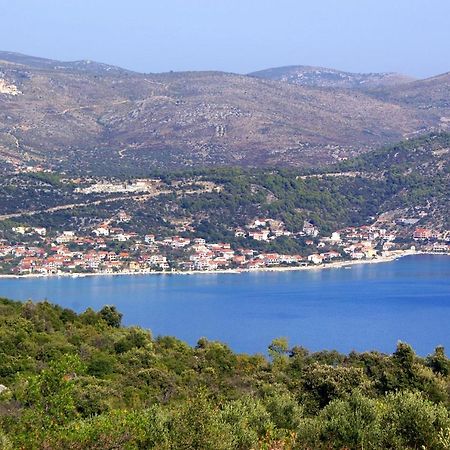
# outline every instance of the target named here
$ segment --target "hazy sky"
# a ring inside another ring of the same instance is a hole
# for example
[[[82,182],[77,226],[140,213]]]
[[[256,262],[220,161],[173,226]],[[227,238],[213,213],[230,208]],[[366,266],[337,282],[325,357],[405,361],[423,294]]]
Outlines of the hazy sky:
[[[173,70],[221,70],[243,73],[264,68],[285,65],[317,65],[359,72],[396,71],[418,76],[427,76],[450,71],[450,0],[139,0],[0,0],[0,49],[64,60],[90,59],[108,63],[143,72],[157,72]]]

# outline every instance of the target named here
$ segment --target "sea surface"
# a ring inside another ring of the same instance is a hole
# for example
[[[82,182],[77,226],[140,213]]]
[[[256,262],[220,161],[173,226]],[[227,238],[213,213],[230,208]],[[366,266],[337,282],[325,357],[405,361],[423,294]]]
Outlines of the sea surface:
[[[344,352],[376,349],[385,352],[394,352],[398,339],[410,343],[420,355],[430,354],[436,345],[443,345],[450,349],[450,256],[419,255],[407,257],[388,263],[354,265],[350,268],[281,272],[260,272],[236,274],[158,275],[105,276],[74,278],[65,277],[14,279],[0,279],[0,296],[21,300],[31,299],[38,300],[46,299],[79,312],[89,307],[98,309],[107,304],[114,304],[122,312],[124,325],[137,325],[151,329],[154,335],[173,335],[193,345],[202,337],[225,342],[238,352],[264,353],[274,337],[287,336],[291,345],[303,345],[311,350],[334,349]]]

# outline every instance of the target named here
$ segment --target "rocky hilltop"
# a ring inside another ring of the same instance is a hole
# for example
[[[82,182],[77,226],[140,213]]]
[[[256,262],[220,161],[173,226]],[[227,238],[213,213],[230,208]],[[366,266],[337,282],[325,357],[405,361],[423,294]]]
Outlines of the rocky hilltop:
[[[382,87],[396,85],[414,81],[414,78],[402,74],[394,73],[356,73],[346,72],[328,68],[308,66],[286,66],[267,69],[248,74],[258,78],[286,82],[302,86],[324,87],[367,90],[376,87]]]

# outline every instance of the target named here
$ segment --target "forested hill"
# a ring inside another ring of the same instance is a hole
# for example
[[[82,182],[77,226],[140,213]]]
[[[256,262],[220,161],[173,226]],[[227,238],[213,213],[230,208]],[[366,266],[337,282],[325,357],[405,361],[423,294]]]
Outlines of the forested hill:
[[[121,327],[121,315],[114,307],[105,306],[98,313],[90,309],[81,314],[46,303],[20,303],[2,299],[0,305],[0,448],[5,449],[158,449],[241,450],[260,449],[448,449],[450,440],[450,362],[440,346],[427,358],[418,357],[407,343],[399,343],[392,356],[376,352],[341,354],[334,351],[311,353],[303,347],[290,347],[285,339],[275,339],[268,347],[269,359],[261,355],[234,354],[225,344],[200,339],[194,348],[172,337],[152,337],[151,332],[135,327]]]
[[[445,177],[449,177],[450,173],[450,133],[435,133],[413,139],[404,141],[369,152],[365,154],[342,163],[337,166],[340,170],[355,170],[374,173],[395,170],[406,175],[413,173],[433,177],[439,174]]]

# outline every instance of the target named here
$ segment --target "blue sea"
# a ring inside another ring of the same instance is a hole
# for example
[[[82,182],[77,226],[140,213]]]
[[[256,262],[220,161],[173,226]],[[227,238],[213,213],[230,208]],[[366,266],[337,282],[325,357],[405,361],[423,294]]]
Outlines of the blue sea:
[[[76,278],[63,277],[24,279],[0,279],[0,296],[21,300],[40,300],[45,299],[80,312],[89,307],[98,309],[107,304],[114,304],[122,312],[124,325],[137,325],[151,329],[154,335],[173,335],[193,345],[202,337],[227,343],[235,352],[264,353],[273,338],[283,336],[288,338],[291,345],[301,345],[311,350],[334,349],[344,352],[374,350],[392,353],[398,340],[407,341],[422,355],[430,354],[437,345],[450,346],[450,256],[419,255],[407,257],[388,263],[355,265],[349,268],[288,272],[261,272],[234,274],[103,276]]]

